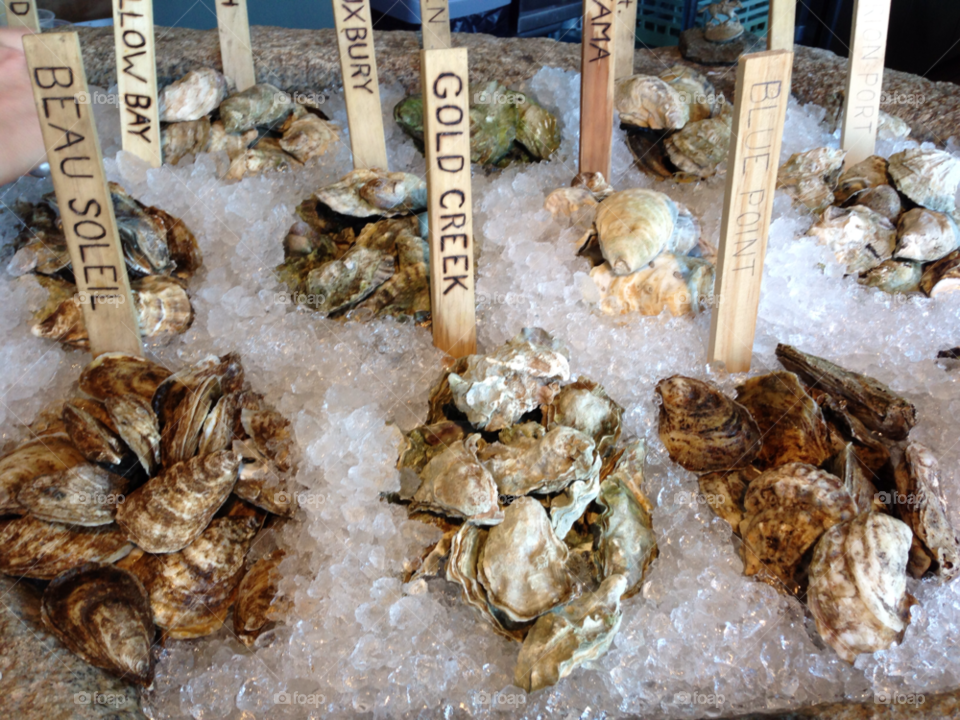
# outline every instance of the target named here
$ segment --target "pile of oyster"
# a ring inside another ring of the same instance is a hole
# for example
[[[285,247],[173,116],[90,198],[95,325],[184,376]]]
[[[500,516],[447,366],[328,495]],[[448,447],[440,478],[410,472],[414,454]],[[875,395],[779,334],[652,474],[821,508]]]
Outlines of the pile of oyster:
[[[716,250],[702,237],[699,221],[685,206],[661,192],[637,187],[615,192],[600,173],[581,173],[575,177],[570,187],[555,190],[545,199],[545,207],[559,222],[568,224],[584,233],[578,240],[578,252],[593,264],[590,274],[600,294],[599,307],[603,313],[614,315],[638,312],[643,315],[659,315],[666,307],[673,315],[696,314],[706,307],[713,292]]]
[[[665,70],[656,76],[638,74],[616,80],[615,103],[622,126],[626,129],[628,144],[642,170],[660,179],[671,178],[680,181],[694,181],[723,173],[732,130],[733,108],[705,76],[688,66],[676,65]]]
[[[845,370],[826,360],[780,344],[776,353],[785,370],[747,379],[730,399],[712,384],[680,375],[661,380],[655,389],[660,401],[659,435],[672,460],[698,475],[703,497],[740,538],[745,574],[768,583],[782,592],[805,600],[821,637],[845,661],[853,663],[858,654],[877,652],[902,639],[915,599],[906,592],[907,573],[918,579],[928,573],[948,582],[960,572],[960,537],[947,520],[936,457],[930,450],[908,437],[917,420],[914,406],[871,377]]]
[[[267,171],[287,171],[327,152],[339,138],[338,129],[318,107],[302,102],[269,83],[257,84],[241,92],[229,93],[227,78],[212,68],[198,68],[163,88],[158,96],[163,160],[175,165],[185,155],[226,150],[231,162],[226,178],[237,179]]]
[[[78,396],[45,411],[29,429],[28,438],[0,459],[0,574],[46,582],[41,605],[43,621],[66,647],[92,665],[145,686],[152,682],[157,628],[162,640],[203,637],[219,630],[234,605],[233,630],[247,645],[284,612],[284,602],[277,589],[281,552],[274,552],[253,563],[246,560],[261,528],[293,512],[296,504],[287,486],[294,470],[295,450],[288,422],[250,388],[237,355],[210,356],[175,373],[142,358],[115,353],[100,355],[80,373]]]
[[[110,190],[125,262],[139,316],[141,338],[161,343],[186,331],[192,323],[194,312],[184,284],[202,266],[202,256],[194,236],[182,221],[158,208],[145,206],[130,196],[118,184],[110,183]],[[54,339],[69,347],[89,349],[89,340],[82,314],[83,300],[78,294],[57,200],[54,193],[48,193],[38,204],[18,201],[13,208],[23,226],[13,244],[14,254],[6,268],[16,277],[30,275],[48,292],[46,302],[34,317],[31,332],[38,337]]]
[[[465,601],[500,635],[523,643],[515,672],[515,684],[530,692],[556,683],[580,665],[605,653],[621,625],[621,600],[638,593],[646,571],[657,552],[651,517],[652,506],[643,491],[644,440],[620,443],[622,408],[607,396],[602,387],[582,377],[571,383],[568,353],[544,330],[526,329],[490,354],[465,357],[444,374],[430,395],[428,422],[410,432],[400,454],[401,492],[387,499],[407,504],[410,516],[442,528],[443,538],[407,568],[408,579],[440,575],[460,586]]]
[[[387,315],[423,324],[429,319],[430,303],[425,181],[412,174],[360,169],[351,172],[337,183],[321,189],[297,207],[299,221],[290,228],[284,240],[284,263],[277,267],[278,278],[287,285],[294,302],[328,316],[364,320]]]
[[[919,148],[908,149],[885,158],[875,155],[844,169],[844,150],[817,148],[794,155],[779,169],[778,186],[784,189],[797,201],[820,216],[807,233],[831,249],[850,275],[857,275],[859,283],[891,293],[921,293],[930,297],[960,288],[960,232],[956,199],[960,178],[960,160],[945,151]]]
[[[481,165],[501,168],[517,162],[526,163],[548,159],[560,146],[561,135],[556,118],[528,95],[511,90],[496,81],[492,81],[474,91],[469,106],[471,162]],[[411,137],[420,152],[424,153],[423,100],[420,94],[406,97],[394,107],[394,118],[402,130]]]

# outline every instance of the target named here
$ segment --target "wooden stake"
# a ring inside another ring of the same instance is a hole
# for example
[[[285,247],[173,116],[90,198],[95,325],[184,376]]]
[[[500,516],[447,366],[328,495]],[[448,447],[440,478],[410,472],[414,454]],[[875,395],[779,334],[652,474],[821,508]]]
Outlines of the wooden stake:
[[[256,84],[256,75],[253,57],[246,0],[216,0],[216,7],[222,64],[224,75],[234,81],[238,91],[242,91]]]
[[[40,32],[39,21],[37,11],[36,0],[18,0],[6,3],[7,15],[7,22],[9,27],[24,27],[36,32]]]
[[[847,167],[857,163],[874,154],[877,133],[887,34],[891,0],[855,0],[841,135],[841,148],[847,151],[844,162]]]
[[[387,170],[388,168],[372,28],[369,0],[332,0],[338,40],[351,145],[355,169],[365,168]]]
[[[744,372],[750,369],[763,269],[791,77],[793,53],[778,50],[740,56],[737,73],[735,108],[723,206],[708,357],[710,362],[723,361],[728,372]]]
[[[476,353],[474,241],[472,226],[471,166],[468,70],[468,57],[466,48],[421,51],[421,77],[424,82],[424,138],[427,172],[431,277],[431,305],[434,345],[455,357]]]
[[[76,300],[81,304],[92,356],[114,351],[142,355],[137,313],[131,293],[112,203],[104,171],[100,145],[95,126],[91,104],[79,101],[89,95],[77,32],[28,35],[22,39],[55,191],[78,291]]]
[[[615,42],[614,23],[614,0],[584,0],[583,32],[581,70],[581,115],[579,160],[580,172],[601,172],[605,178],[610,179],[611,148],[613,123]]]
[[[633,74],[635,46],[636,42],[637,4],[638,0],[617,0],[616,7],[616,36],[615,45],[616,49],[615,72],[615,79],[629,76]]]
[[[793,52],[794,47],[796,12],[797,0],[770,0],[767,45],[768,50],[784,50]]]
[[[121,132],[123,149],[136,155],[153,167],[162,165],[156,71],[152,0],[113,0],[114,30],[117,65],[118,93],[121,104]]]
[[[423,49],[446,49],[451,47],[451,37],[449,11],[449,0],[420,0],[420,6],[423,42]]]

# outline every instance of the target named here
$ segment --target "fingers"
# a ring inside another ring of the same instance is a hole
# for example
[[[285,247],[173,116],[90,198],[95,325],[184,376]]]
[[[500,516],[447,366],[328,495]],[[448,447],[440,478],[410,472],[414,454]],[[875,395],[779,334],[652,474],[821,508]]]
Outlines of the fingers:
[[[23,53],[22,37],[27,34],[34,34],[29,28],[18,28],[0,27],[0,47],[10,48]]]

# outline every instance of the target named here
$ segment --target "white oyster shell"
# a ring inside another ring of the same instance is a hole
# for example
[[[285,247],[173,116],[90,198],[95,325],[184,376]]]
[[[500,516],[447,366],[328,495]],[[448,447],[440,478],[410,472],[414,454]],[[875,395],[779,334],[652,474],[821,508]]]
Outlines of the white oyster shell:
[[[960,161],[949,153],[941,150],[915,148],[905,150],[890,156],[888,170],[898,189],[905,195],[918,204],[929,209],[952,214],[956,212],[956,195],[960,180]]]
[[[199,120],[213,112],[227,96],[228,89],[225,77],[213,68],[204,67],[190,71],[178,80],[163,88],[158,95],[159,116],[160,122],[186,122]]]
[[[833,191],[837,184],[846,150],[821,147],[801,153],[794,154],[778,169],[777,187],[783,189],[796,200],[815,212],[821,212],[835,201]]]
[[[638,270],[664,251],[683,253],[689,252],[696,243],[689,244],[689,233],[684,232],[675,238],[674,230],[678,219],[679,209],[676,203],[663,193],[641,188],[633,188],[613,193],[600,206],[597,213],[596,225],[601,251],[615,274],[625,275]],[[690,247],[677,247],[679,241]]]
[[[946,214],[922,208],[914,208],[901,216],[897,225],[898,239],[894,257],[899,259],[929,262],[941,259],[960,246],[960,230],[953,218]]]
[[[399,172],[394,173],[368,169],[355,169],[338,182],[317,191],[315,197],[336,212],[350,216],[360,217],[379,216],[392,217],[422,210],[426,207],[427,191],[425,180],[415,175]]]
[[[439,455],[429,461],[421,474],[421,484],[413,498],[411,509],[424,509],[442,513],[448,516],[462,518],[479,525],[493,525],[502,521],[504,516],[499,507],[497,489],[492,476],[477,459],[477,445],[481,435],[475,434],[453,443]]]
[[[676,88],[661,78],[645,75],[634,75],[617,80],[615,88],[615,106],[623,123],[642,128],[679,130],[690,120],[690,106],[685,102]]]
[[[502,494],[517,496],[532,493],[544,494],[559,492],[573,482],[585,480],[595,473],[599,473],[600,460],[593,438],[571,427],[556,426],[539,439],[514,445],[506,445],[500,442],[489,445],[481,452],[481,459]]]
[[[827,207],[820,220],[811,227],[807,234],[818,239],[819,244],[828,246],[834,253],[839,262],[846,265],[846,271],[850,274],[858,274],[869,270],[892,257],[896,244],[896,230],[890,220],[867,207],[858,205],[847,208]]]
[[[626,275],[615,275],[608,263],[594,267],[590,274],[600,293],[600,310],[606,314],[615,315],[636,312],[646,316],[657,316],[666,308],[675,316],[698,313],[705,308],[713,291],[715,270],[713,264],[703,259],[663,252],[636,272]]]

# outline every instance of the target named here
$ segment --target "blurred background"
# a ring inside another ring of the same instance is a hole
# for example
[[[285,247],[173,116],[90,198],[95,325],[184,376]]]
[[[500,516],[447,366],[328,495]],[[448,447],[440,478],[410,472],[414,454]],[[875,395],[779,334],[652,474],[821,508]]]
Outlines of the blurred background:
[[[922,75],[934,80],[947,80],[960,83],[960,0],[893,0],[886,60],[887,67]],[[582,9],[582,0],[450,0],[452,28],[456,32],[480,32],[503,36],[548,36],[562,41],[580,42],[579,19]],[[797,43],[824,48],[846,56],[854,0],[798,0]],[[679,32],[698,23],[697,11],[711,0],[635,0],[638,4],[637,45],[657,46],[676,45]],[[295,0],[247,0],[251,24],[301,28],[333,27],[332,4],[323,0],[306,3]],[[206,29],[216,27],[214,0],[157,0],[154,4],[156,25]],[[372,0],[376,29],[419,29],[419,0]],[[38,7],[52,11],[58,19],[75,22],[109,19],[112,13],[110,0],[39,0]],[[746,28],[762,36],[766,31],[768,0],[741,0],[744,8],[739,14]]]

